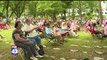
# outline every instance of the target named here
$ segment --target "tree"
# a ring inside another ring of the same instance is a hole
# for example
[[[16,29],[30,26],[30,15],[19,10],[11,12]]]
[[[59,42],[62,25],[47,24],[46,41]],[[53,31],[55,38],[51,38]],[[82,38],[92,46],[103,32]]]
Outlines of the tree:
[[[85,2],[89,5],[86,6],[86,13],[88,16],[89,17],[98,16],[96,15],[98,8],[98,4],[97,3],[99,2],[95,1],[91,2],[92,1],[87,1]]]
[[[26,5],[25,1],[11,1],[11,5],[12,3],[11,7],[10,5],[11,9],[15,15],[19,18],[22,14],[24,12],[25,6]]]
[[[101,4],[101,0],[98,1],[99,5],[99,16],[100,20],[103,20],[102,15],[102,9]]]
[[[1,13],[5,15],[5,17],[8,17],[9,15],[9,1],[2,1],[0,2],[1,6],[0,4],[2,11],[1,9]]]
[[[66,5],[60,1],[56,2],[58,1],[56,1],[52,2],[52,6],[51,4],[53,16],[53,20],[56,21],[56,15],[64,11],[64,7],[62,6]]]
[[[42,2],[38,2],[37,7],[37,11],[38,13],[43,15],[47,17],[48,15],[52,17],[53,18],[53,22],[54,21],[58,20],[56,19],[56,15],[57,15],[62,12],[64,8],[63,7],[64,4],[60,1],[44,1]]]
[[[9,1],[6,1],[6,17],[10,16],[8,15],[9,9]]]
[[[30,1],[27,8],[28,8],[28,12],[29,10],[28,14],[32,16],[33,14],[34,19],[37,15],[37,3],[39,2],[35,1]]]
[[[58,20],[56,19],[59,14],[61,14],[61,16],[64,15],[65,21],[67,16],[65,15],[69,14],[70,17],[71,13],[73,18],[74,17],[78,15],[82,20],[83,15],[85,16],[87,15],[89,17],[93,17],[93,15],[97,15],[95,13],[97,12],[98,8],[99,5],[99,7],[100,17],[102,13],[101,14],[100,10],[101,12],[100,7],[101,4],[98,5],[97,3],[99,2],[97,1],[92,1],[94,2],[90,1],[0,1],[0,10],[1,14],[5,15],[6,17],[10,17],[14,14],[15,16],[19,17],[23,15],[23,12],[25,12],[27,16],[28,15],[35,17],[34,18],[38,16],[46,17],[50,17],[53,18],[53,22],[54,21]],[[70,11],[72,10],[72,14]],[[101,16],[100,18],[102,18]]]
[[[63,12],[65,20],[66,20],[66,17],[67,9],[70,9],[71,7],[71,2],[73,1],[62,1],[63,4],[64,2],[63,8],[64,8]],[[70,11],[69,14],[70,16]]]

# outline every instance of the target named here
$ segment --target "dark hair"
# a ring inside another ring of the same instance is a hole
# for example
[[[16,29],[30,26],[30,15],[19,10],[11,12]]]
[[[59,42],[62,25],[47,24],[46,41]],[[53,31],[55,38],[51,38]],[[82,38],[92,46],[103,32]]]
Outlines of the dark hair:
[[[94,28],[96,25],[96,23],[93,23]]]
[[[107,25],[107,22],[106,23]]]
[[[22,23],[20,21],[16,21],[15,24],[14,28],[15,27],[16,29],[18,25],[18,23]]]
[[[46,24],[47,27],[50,27],[50,24]]]

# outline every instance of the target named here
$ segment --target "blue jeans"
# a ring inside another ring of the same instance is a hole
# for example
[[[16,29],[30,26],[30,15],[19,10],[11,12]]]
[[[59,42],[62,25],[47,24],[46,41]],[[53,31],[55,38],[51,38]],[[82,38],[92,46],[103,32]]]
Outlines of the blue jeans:
[[[34,54],[37,50],[35,44],[30,42],[28,43],[24,43],[16,41],[17,42],[14,42],[16,46],[17,46],[23,49],[25,57],[28,58],[32,57],[33,54],[34,56]],[[33,40],[33,39],[32,38],[32,40]]]
[[[36,42],[36,43],[38,46],[41,45],[41,38],[38,36],[34,36],[36,37],[28,37],[33,40],[31,41],[34,42]],[[33,39],[34,39],[36,40],[34,41]]]

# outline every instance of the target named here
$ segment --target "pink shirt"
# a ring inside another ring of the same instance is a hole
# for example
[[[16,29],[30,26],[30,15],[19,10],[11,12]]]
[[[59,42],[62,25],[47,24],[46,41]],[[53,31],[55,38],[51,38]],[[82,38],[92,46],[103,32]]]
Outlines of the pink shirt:
[[[104,35],[107,35],[107,24],[104,28]]]

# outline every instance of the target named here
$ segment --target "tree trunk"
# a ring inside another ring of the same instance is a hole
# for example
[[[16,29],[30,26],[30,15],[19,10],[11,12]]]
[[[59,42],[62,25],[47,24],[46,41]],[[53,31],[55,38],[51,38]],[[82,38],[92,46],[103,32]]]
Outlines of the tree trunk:
[[[6,17],[8,17],[9,12],[8,11],[9,5],[9,1],[6,1]]]
[[[70,7],[69,9],[69,17],[70,15]]]
[[[99,5],[99,16],[101,22],[103,20],[102,13],[101,1],[101,0],[98,1]]]
[[[25,9],[25,0],[24,3],[23,7],[19,7],[22,8],[19,12],[20,12],[19,15],[19,17],[22,15]]]
[[[53,22],[56,22],[57,18],[56,20],[56,13],[54,11],[53,16]]]
[[[61,17],[62,19],[63,15],[61,12]]]
[[[33,18],[35,18],[36,14],[35,15],[34,13]]]
[[[13,11],[12,11],[9,17],[11,17],[13,15]]]
[[[2,11],[2,13],[4,13],[5,7],[5,6],[4,4]]]
[[[82,12],[81,3],[83,2],[79,1],[79,8],[80,12],[79,10],[80,18],[82,21]]]
[[[64,15],[64,19],[66,20],[66,10],[63,11]]]
[[[72,10],[72,17],[75,17],[74,11],[74,7]]]
[[[20,2],[16,3],[18,4],[14,4],[15,7],[11,7],[12,11],[11,15],[10,16],[14,13],[18,18],[18,15],[16,11]]]
[[[17,4],[13,4],[15,5],[15,7],[11,7],[13,12],[14,14],[15,12],[15,14],[19,19],[20,17],[23,13],[25,9],[25,0],[24,3],[20,1],[19,0]],[[23,5],[19,5],[22,4],[23,3]]]

